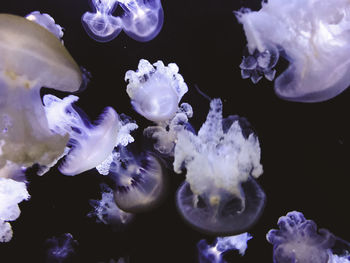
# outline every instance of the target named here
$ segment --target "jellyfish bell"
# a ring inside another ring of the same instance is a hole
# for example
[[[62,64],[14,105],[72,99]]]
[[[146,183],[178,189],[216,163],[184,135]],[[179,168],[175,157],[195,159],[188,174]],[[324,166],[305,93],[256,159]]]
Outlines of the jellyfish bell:
[[[123,9],[124,13],[121,19],[123,23],[123,29],[126,34],[130,37],[138,41],[143,42],[149,41],[156,37],[159,33],[163,25],[164,15],[163,9],[160,0],[149,0],[145,1],[141,0],[119,0],[120,5]]]
[[[127,212],[136,213],[144,212],[152,209],[158,206],[164,199],[167,188],[167,183],[166,172],[161,160],[155,155],[148,152],[137,158],[134,157],[131,153],[124,150],[115,160],[114,165],[111,166],[110,173],[113,177],[116,186],[114,192],[114,198],[116,203],[119,208]]]
[[[0,166],[4,165],[7,160],[19,165],[28,167],[36,163],[45,165],[50,163],[63,153],[69,137],[56,134],[50,131],[40,96],[40,87],[46,87],[68,92],[78,91],[82,82],[82,76],[79,67],[59,40],[51,33],[41,26],[22,17],[8,14],[0,14],[0,92],[1,96],[0,103],[0,139],[2,146],[2,153],[0,157]]]
[[[196,135],[185,129],[178,132],[174,155],[174,172],[179,173],[186,168],[186,180],[177,191],[176,200],[178,210],[187,223],[199,231],[214,235],[231,235],[243,232],[253,225],[262,214],[265,204],[266,197],[263,191],[254,178],[258,178],[263,173],[260,161],[260,148],[258,138],[249,130],[246,119],[233,116],[222,119],[222,103],[220,99],[213,99],[210,104],[210,110],[206,120]],[[245,132],[240,125],[240,121],[243,125]]]

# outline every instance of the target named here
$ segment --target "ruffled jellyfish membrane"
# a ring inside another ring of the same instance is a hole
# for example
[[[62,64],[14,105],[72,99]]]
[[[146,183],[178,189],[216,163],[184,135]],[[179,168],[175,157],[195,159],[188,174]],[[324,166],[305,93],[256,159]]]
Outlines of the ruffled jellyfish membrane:
[[[178,134],[174,157],[174,169],[175,173],[181,173],[182,169],[186,168],[186,180],[178,190],[176,198],[177,207],[186,222],[199,231],[214,235],[232,235],[244,232],[257,221],[263,211],[265,203],[265,194],[254,178],[258,178],[263,172],[260,162],[260,148],[258,139],[253,133],[247,134],[242,129],[236,117],[222,118],[222,103],[220,99],[213,99],[210,104],[210,110],[206,120],[196,135],[185,129],[181,130]]]
[[[123,122],[113,108],[107,107],[97,123],[93,125],[85,118],[74,109],[83,112],[72,104],[78,100],[77,96],[70,95],[62,100],[52,95],[45,95],[43,99],[47,116],[49,120],[49,126],[56,134],[69,134],[70,139],[69,143],[70,149],[62,163],[59,167],[60,172],[66,175],[76,175],[88,170],[92,169],[104,162],[112,154],[114,147],[120,144],[125,145],[134,140],[129,133],[133,130],[137,128],[137,124],[131,123]]]
[[[137,157],[135,156],[124,148],[120,148],[119,151],[114,154],[113,162],[111,163],[109,173],[115,182],[114,198],[118,207],[124,211],[132,213],[140,213],[154,208],[160,204],[166,194],[167,184],[166,172],[160,159],[152,153],[147,152]]]
[[[162,61],[158,61],[152,65],[146,59],[141,59],[138,66],[138,70],[134,71],[130,70],[125,73],[125,80],[129,82],[127,86],[127,92],[131,100],[132,105],[137,112],[149,120],[156,122],[166,121],[172,119],[175,115],[178,109],[178,104],[182,97],[188,90],[187,86],[182,76],[178,73],[179,67],[174,63],[170,63],[166,67]]]
[[[278,222],[279,230],[274,229],[269,231],[266,237],[269,243],[273,244],[273,262],[278,263],[290,263],[294,262],[303,263],[348,263],[350,258],[349,250],[350,246],[348,242],[336,237],[326,229],[317,229],[317,225],[311,220],[306,220],[303,214],[297,211],[293,211],[279,218]]]
[[[63,28],[59,25],[55,23],[55,21],[50,15],[45,13],[41,13],[38,11],[34,11],[29,14],[25,16],[25,18],[31,21],[35,22],[48,30],[53,34],[59,39],[63,42],[62,40],[61,40],[64,34],[63,32]]]
[[[121,17],[124,32],[130,37],[137,41],[144,42],[149,41],[156,37],[159,33],[163,25],[164,15],[162,6],[160,0],[117,0],[124,11],[124,13]]]
[[[118,36],[122,29],[122,22],[120,18],[112,15],[118,4],[118,0],[91,0],[91,4],[95,12],[86,12],[82,17],[82,23],[84,28],[89,36],[93,39],[100,42],[107,42],[113,39]]]
[[[330,1],[316,0],[290,0],[287,5],[285,0],[271,0],[263,2],[261,10],[255,12],[245,8],[236,13],[238,19],[243,25],[248,44],[248,50],[252,56],[255,52],[262,53],[273,50],[272,55],[277,49],[284,50],[280,54],[291,63],[289,67],[275,81],[274,88],[277,95],[283,99],[301,102],[316,102],[328,100],[345,90],[350,85],[350,42],[348,34],[350,23],[350,3],[346,0],[334,0]],[[243,60],[245,66],[241,69],[250,71],[252,80],[256,80],[256,63],[250,57]],[[244,76],[249,77],[247,72]]]
[[[53,133],[49,128],[48,122],[40,96],[40,88],[44,86],[58,90],[69,92],[77,91],[82,83],[82,75],[78,66],[65,48],[55,36],[43,27],[22,17],[6,14],[0,14],[0,136],[1,151],[0,160],[0,169],[9,161],[21,167],[28,167],[34,164],[47,165],[62,155],[68,140],[68,136]]]

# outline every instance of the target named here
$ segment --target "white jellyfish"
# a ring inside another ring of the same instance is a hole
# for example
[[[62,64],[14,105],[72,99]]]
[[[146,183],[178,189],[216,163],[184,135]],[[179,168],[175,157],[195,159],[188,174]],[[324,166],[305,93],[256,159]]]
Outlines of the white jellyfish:
[[[41,13],[38,11],[34,11],[29,14],[25,16],[25,18],[31,21],[35,22],[48,30],[53,34],[59,39],[63,42],[62,40],[63,34],[64,36],[63,29],[60,25],[59,25],[55,23],[55,21],[49,14],[45,13]]]
[[[22,17],[6,14],[0,14],[0,54],[1,58],[0,65],[0,134],[1,149],[0,160],[0,169],[9,161],[21,167],[28,167],[34,164],[47,165],[51,163],[63,153],[68,140],[68,136],[56,134],[50,130],[43,105],[40,96],[40,88],[44,86],[63,91],[74,92],[80,88],[82,81],[82,75],[78,66],[58,39],[46,29],[39,25]]]
[[[347,242],[335,236],[326,229],[317,229],[317,226],[314,221],[305,219],[304,215],[301,212],[293,211],[279,218],[278,223],[279,229],[273,229],[269,231],[266,237],[269,243],[273,244],[273,262],[278,263],[300,262],[301,263],[345,263],[350,262],[350,257],[349,252],[350,244]]]
[[[53,237],[46,240],[46,246],[48,247],[46,255],[46,262],[49,263],[56,263],[73,262],[77,259],[75,259],[74,260],[76,247],[78,246],[78,243],[73,237],[70,233],[66,233],[61,236],[57,237]]]
[[[315,102],[327,100],[339,94],[350,85],[350,56],[350,38],[349,34],[350,22],[350,3],[346,0],[331,0],[327,1],[319,0],[293,0],[288,2],[281,0],[269,0],[263,3],[260,11],[252,11],[248,9],[243,9],[236,13],[238,19],[243,25],[248,44],[248,49],[250,56],[245,57],[241,66],[243,78],[251,77],[254,83],[260,79],[259,75],[265,74],[268,79],[272,80],[274,76],[273,66],[277,63],[278,53],[290,62],[289,67],[275,81],[274,88],[277,95],[283,99],[302,102]]]
[[[180,213],[189,224],[199,231],[215,235],[229,235],[241,233],[255,223],[262,213],[265,202],[265,195],[263,191],[253,178],[258,178],[263,172],[260,162],[260,148],[258,138],[252,133],[248,134],[241,128],[238,117],[231,116],[225,119],[222,118],[222,103],[220,99],[213,99],[210,104],[210,110],[206,120],[196,135],[185,129],[181,130],[178,134],[174,157],[174,169],[175,173],[181,173],[184,167],[186,171],[186,181],[179,189],[177,193],[177,206]]]
[[[43,99],[47,116],[49,120],[49,128],[58,134],[69,134],[70,141],[69,142],[70,149],[61,165],[59,166],[59,170],[66,175],[75,175],[94,168],[104,162],[112,154],[114,147],[120,144],[125,145],[134,140],[129,133],[138,127],[135,123],[124,122],[112,107],[107,107],[97,123],[93,125],[85,118],[75,110],[78,107],[73,107],[73,103],[79,100],[77,96],[70,95],[62,100],[52,95],[45,95]]]
[[[167,175],[161,159],[155,155],[149,152],[135,156],[132,152],[121,146],[120,148],[114,155],[113,160],[109,167],[109,176],[115,181],[114,194],[114,200],[119,208],[126,212],[133,213],[140,213],[155,208],[163,201],[166,194],[167,186]]]
[[[91,2],[94,12],[86,12],[82,17],[82,23],[89,36],[93,39],[100,42],[107,42],[117,37],[122,30],[130,37],[138,41],[144,42],[149,41],[156,37],[159,33],[163,25],[163,9],[160,0],[141,1],[139,0],[91,0]],[[124,11],[122,17],[117,17],[113,16],[113,13],[118,6],[118,3]]]

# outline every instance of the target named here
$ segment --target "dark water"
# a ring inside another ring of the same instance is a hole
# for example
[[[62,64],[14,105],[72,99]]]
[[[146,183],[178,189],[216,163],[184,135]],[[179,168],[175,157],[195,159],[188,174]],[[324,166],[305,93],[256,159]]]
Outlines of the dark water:
[[[150,125],[132,110],[125,90],[124,73],[130,69],[135,70],[141,57],[153,62],[161,59],[165,64],[176,62],[190,90],[181,101],[191,103],[194,111],[193,125],[197,130],[205,119],[209,106],[209,102],[194,89],[195,84],[209,97],[222,97],[225,115],[236,114],[246,117],[253,126],[260,140],[264,173],[258,181],[267,194],[267,205],[259,222],[248,231],[253,235],[244,258],[232,252],[225,256],[228,262],[272,262],[272,248],[265,238],[267,231],[275,226],[279,217],[293,210],[301,211],[308,218],[346,240],[350,240],[349,214],[349,166],[350,146],[349,111],[350,89],[330,101],[314,104],[305,104],[282,101],[275,96],[271,82],[264,80],[255,85],[248,80],[241,80],[239,67],[246,42],[242,28],[237,22],[232,12],[243,6],[254,7],[260,6],[252,1],[226,0],[162,0],[165,16],[163,29],[155,39],[146,43],[137,42],[122,33],[113,41],[106,43],[98,43],[88,37],[80,22],[82,14],[90,9],[87,0],[13,0],[1,2],[1,12],[15,14],[23,16],[35,10],[48,13],[65,29],[64,44],[78,63],[92,73],[91,83],[80,96],[78,104],[92,119],[96,118],[105,106],[112,106],[120,113],[124,113],[134,118],[141,128]],[[113,232],[109,226],[98,224],[86,215],[91,209],[87,200],[101,198],[99,185],[103,178],[93,171],[73,177],[65,177],[54,170],[42,177],[30,176],[29,192],[32,196],[30,201],[21,203],[21,217],[13,223],[14,237],[10,243],[0,245],[0,262],[43,262],[46,250],[44,243],[47,238],[69,232],[79,243],[75,262],[98,262],[129,255],[130,262],[197,262],[196,243],[207,236],[195,232],[184,223],[175,208],[175,191],[183,180],[181,175],[170,174],[171,187],[165,203],[154,211],[137,216],[136,220],[123,231]]]

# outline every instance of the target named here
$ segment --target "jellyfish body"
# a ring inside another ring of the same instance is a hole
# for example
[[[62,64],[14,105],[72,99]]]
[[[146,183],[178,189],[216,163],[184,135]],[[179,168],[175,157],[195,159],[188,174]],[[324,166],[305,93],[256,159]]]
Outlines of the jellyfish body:
[[[163,9],[160,0],[143,1],[137,0],[91,0],[91,2],[95,12],[86,12],[82,17],[82,23],[84,28],[90,37],[100,42],[106,42],[111,40],[118,36],[123,29],[127,35],[135,40],[143,42],[151,40],[159,34],[163,24]],[[122,16],[118,17],[113,16],[113,13],[119,4],[124,12]]]
[[[236,13],[239,21],[243,26],[247,40],[250,54],[268,52],[272,50],[278,50],[283,57],[290,62],[289,68],[275,79],[274,89],[277,95],[283,99],[302,102],[315,102],[327,100],[339,94],[350,85],[350,59],[348,55],[350,50],[350,37],[348,31],[350,24],[350,3],[345,0],[333,0],[325,2],[321,0],[309,0],[305,1],[295,0],[287,2],[280,0],[270,0],[266,3],[262,3],[262,9],[256,12],[244,9]],[[248,64],[245,57],[243,62],[250,65],[242,70],[255,70],[254,63]]]
[[[166,121],[172,119],[175,115],[178,109],[178,104],[182,97],[188,90],[187,86],[182,77],[178,72],[179,68],[175,63],[171,63],[165,66],[161,60],[151,65],[146,59],[141,59],[138,66],[138,70],[134,71],[130,70],[125,73],[125,80],[129,82],[127,86],[127,92],[131,100],[132,105],[137,112],[149,120],[156,122]]]
[[[136,157],[130,152],[123,148],[116,153],[112,163],[110,166],[110,174],[115,182],[114,198],[118,207],[124,211],[132,213],[137,213],[152,209],[160,204],[165,195],[167,187],[166,173],[160,159],[153,154],[147,153]]]
[[[311,220],[306,220],[303,214],[294,210],[285,216],[280,217],[278,221],[279,230],[274,229],[269,231],[266,237],[268,241],[273,245],[273,255],[274,263],[290,263],[294,262],[307,263],[325,263],[329,262],[330,256],[332,254],[330,249],[334,246],[336,240],[335,236],[325,229],[319,229],[318,231],[316,224]]]
[[[238,121],[226,120],[222,118],[222,103],[220,99],[213,99],[211,103],[206,122],[202,126],[197,136],[184,128],[178,134],[174,157],[174,171],[181,174],[182,168],[186,168],[186,180],[178,190],[176,199],[179,212],[188,223],[199,231],[215,235],[231,235],[243,232],[256,222],[263,210],[265,202],[265,194],[254,179],[262,175],[262,167],[260,163],[260,148],[258,139],[253,133],[245,138]]]
[[[111,107],[107,107],[96,125],[93,125],[73,108],[73,103],[78,100],[78,97],[71,95],[62,100],[52,95],[45,95],[43,99],[47,116],[48,116],[50,128],[57,134],[69,134],[71,148],[64,160],[59,169],[64,175],[75,175],[94,168],[103,162],[112,154],[113,150],[124,138],[120,138],[120,134],[125,129],[124,124],[120,119],[117,113]],[[138,126],[135,124],[126,124],[129,132]],[[127,132],[126,138],[130,136]]]
[[[0,167],[2,167],[9,161],[21,167],[28,167],[36,163],[43,165],[50,164],[62,154],[68,140],[67,136],[53,133],[49,128],[44,108],[40,96],[40,88],[44,86],[60,90],[73,92],[78,90],[82,82],[81,72],[79,68],[62,44],[53,34],[41,26],[24,18],[5,14],[0,14],[0,54],[1,58],[0,67],[0,92],[1,96],[0,103],[0,139],[2,147],[0,158]]]

